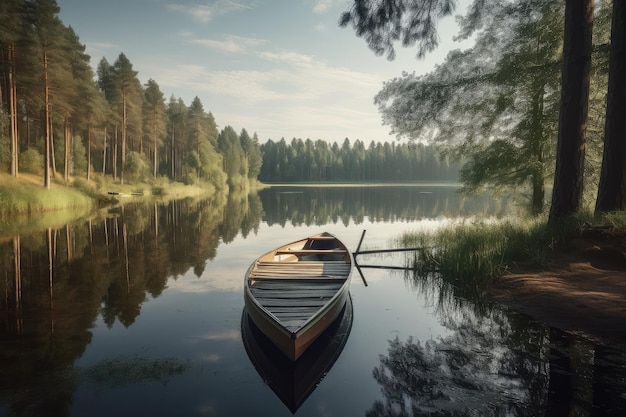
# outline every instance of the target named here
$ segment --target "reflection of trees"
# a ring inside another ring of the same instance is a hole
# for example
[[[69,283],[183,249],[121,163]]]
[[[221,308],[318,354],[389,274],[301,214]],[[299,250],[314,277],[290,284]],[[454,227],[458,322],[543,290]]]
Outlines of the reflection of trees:
[[[377,401],[369,411],[367,416],[572,416],[626,415],[626,399],[622,396],[626,389],[626,351],[600,346],[555,329],[548,329],[521,316],[494,309],[480,300],[475,289],[453,287],[436,276],[422,277],[409,277],[407,282],[421,290],[445,325],[452,332],[448,336],[422,342],[410,338],[405,342],[398,339],[391,341],[387,354],[380,357],[380,364],[372,373],[382,389],[385,401]]]
[[[92,336],[90,329],[100,313],[109,327],[118,321],[125,326],[133,325],[148,295],[156,298],[166,289],[167,279],[185,274],[191,269],[200,277],[207,261],[214,258],[224,232],[231,239],[240,230],[245,234],[259,226],[262,211],[257,199],[243,196],[227,207],[223,196],[207,200],[192,200],[176,201],[165,204],[149,203],[126,204],[83,223],[69,224],[62,228],[9,239],[0,239],[0,270],[5,271],[5,276],[0,281],[0,363],[0,393],[4,392],[0,402],[10,403],[15,415],[66,415],[77,383],[72,364],[84,351]],[[134,361],[131,369],[140,370],[149,365]],[[236,216],[236,221],[231,220],[231,213]]]
[[[496,215],[503,213],[505,209],[486,196],[481,198],[466,200],[456,193],[454,187],[387,186],[383,187],[325,187],[275,187],[262,190],[258,193],[263,203],[264,217],[268,224],[279,224],[283,226],[288,222],[298,225],[321,225],[340,222],[347,225],[351,220],[360,225],[366,218],[376,221],[402,221],[442,216],[444,214],[457,215],[467,213],[482,213]]]
[[[523,376],[514,370],[520,365],[527,367],[529,371],[535,371],[539,368],[537,358],[522,364],[510,360],[514,354],[506,342],[506,324],[497,316],[481,317],[473,316],[470,311],[462,311],[467,319],[462,318],[455,323],[448,323],[454,331],[447,337],[421,343],[410,338],[405,342],[398,339],[392,340],[386,356],[381,356],[380,365],[373,370],[374,377],[381,386],[386,402],[376,402],[367,416],[469,416],[538,415],[529,409],[531,395],[528,388],[534,384],[533,378],[542,378],[541,373],[523,372],[532,380],[525,380]]]

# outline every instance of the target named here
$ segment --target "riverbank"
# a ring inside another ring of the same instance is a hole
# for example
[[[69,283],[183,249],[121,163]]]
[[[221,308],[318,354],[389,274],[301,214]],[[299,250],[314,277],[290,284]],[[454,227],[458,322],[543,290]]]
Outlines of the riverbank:
[[[215,187],[209,184],[198,184],[188,185],[163,179],[156,180],[152,183],[141,183],[123,184],[95,174],[91,182],[80,178],[71,179],[67,184],[57,179],[52,179],[49,189],[44,188],[41,176],[25,173],[16,178],[5,173],[0,173],[0,215],[30,215],[69,209],[89,209],[116,204],[128,198],[153,197],[174,199],[178,198],[195,197],[216,192]]]
[[[536,266],[519,263],[510,266],[510,272],[494,280],[489,290],[494,299],[503,304],[528,315],[549,326],[580,334],[588,338],[604,343],[626,344],[626,259],[626,232],[603,229],[586,230],[578,237],[571,239],[555,248],[548,266],[540,268]]]
[[[41,176],[25,173],[16,178],[4,173],[0,173],[0,235],[5,237],[48,228],[55,228],[82,218],[94,215],[98,210],[137,201],[150,200],[166,201],[191,197],[200,197],[206,195],[215,195],[216,191],[212,185],[187,185],[162,179],[150,184],[120,184],[109,179],[96,176],[89,182],[83,179],[75,179],[66,184],[58,179],[52,181],[49,189],[44,188]]]

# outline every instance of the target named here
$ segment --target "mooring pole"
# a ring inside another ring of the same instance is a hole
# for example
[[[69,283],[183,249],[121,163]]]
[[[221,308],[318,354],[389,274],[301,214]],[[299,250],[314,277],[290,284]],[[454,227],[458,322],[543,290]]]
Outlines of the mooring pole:
[[[356,257],[358,253],[363,240],[366,232],[366,230],[364,229],[357,247],[356,252],[353,253],[353,255],[355,266],[360,275],[365,286],[367,287],[368,285],[363,273],[360,268],[357,261],[356,262]]]
[[[355,256],[359,254],[359,251],[363,240],[366,232],[365,228],[363,231],[359,242],[355,253],[353,255]]]

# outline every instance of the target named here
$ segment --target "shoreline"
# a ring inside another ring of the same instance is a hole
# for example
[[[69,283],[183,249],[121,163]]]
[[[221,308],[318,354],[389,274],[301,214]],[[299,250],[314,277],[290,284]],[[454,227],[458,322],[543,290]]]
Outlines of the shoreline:
[[[490,296],[496,301],[547,325],[580,335],[600,344],[626,345],[626,234],[613,234],[601,232],[588,234],[572,240],[556,251],[549,266],[542,270],[522,265],[516,266],[515,270],[496,279],[489,289]]]

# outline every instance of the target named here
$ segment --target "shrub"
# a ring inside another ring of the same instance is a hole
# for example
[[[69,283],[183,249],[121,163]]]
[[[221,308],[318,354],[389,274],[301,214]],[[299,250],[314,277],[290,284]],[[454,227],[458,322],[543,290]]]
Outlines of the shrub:
[[[44,158],[35,148],[30,148],[20,154],[19,159],[19,166],[20,170],[26,172],[36,174],[42,174],[44,169]]]
[[[136,152],[131,152],[126,156],[126,160],[124,168],[124,175],[129,181],[136,182],[144,182],[148,180],[151,176],[151,166],[148,160],[142,155]]]

